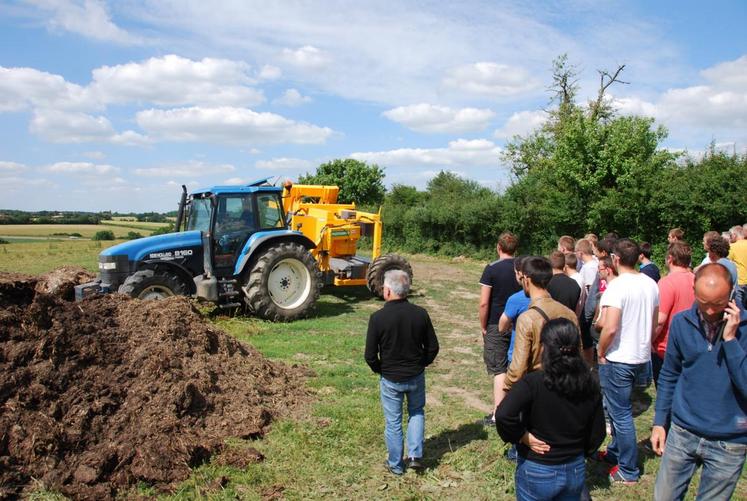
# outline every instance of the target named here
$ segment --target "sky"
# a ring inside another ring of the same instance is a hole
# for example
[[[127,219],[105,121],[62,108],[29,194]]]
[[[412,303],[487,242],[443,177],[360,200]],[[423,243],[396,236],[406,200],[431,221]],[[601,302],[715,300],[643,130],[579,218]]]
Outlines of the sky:
[[[453,2],[414,0],[341,1],[163,0],[0,0],[0,185],[4,193],[1,209],[143,212],[176,210],[182,184],[192,189],[221,184],[241,184],[265,178],[294,180],[332,158],[354,158],[384,167],[386,185],[405,184],[422,188],[443,169],[501,191],[512,181],[500,154],[515,135],[526,135],[545,121],[553,59],[564,53],[579,72],[580,101],[596,96],[600,71],[625,66],[621,79],[629,83],[611,86],[608,93],[619,113],[650,116],[670,131],[663,147],[697,156],[712,142],[725,151],[747,154],[747,1],[498,0]]]

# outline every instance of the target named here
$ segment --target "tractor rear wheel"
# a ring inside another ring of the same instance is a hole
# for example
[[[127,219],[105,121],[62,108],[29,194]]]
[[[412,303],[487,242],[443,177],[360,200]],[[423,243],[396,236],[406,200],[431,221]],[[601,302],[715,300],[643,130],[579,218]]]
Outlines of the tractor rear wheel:
[[[316,261],[306,248],[296,243],[286,242],[265,249],[254,264],[242,289],[245,295],[244,299],[250,310],[259,317],[274,321],[291,321],[310,315],[319,297],[322,284],[321,276]]]
[[[119,287],[118,292],[129,295],[134,298],[145,300],[160,299],[177,295],[187,295],[188,291],[186,286],[179,276],[149,269],[145,269],[136,272],[128,277],[123,284]]]
[[[412,268],[405,258],[396,254],[388,254],[377,257],[369,267],[367,275],[367,281],[369,290],[376,296],[382,298],[383,294],[384,276],[387,271],[394,270],[401,270],[408,274],[411,282],[413,277]]]

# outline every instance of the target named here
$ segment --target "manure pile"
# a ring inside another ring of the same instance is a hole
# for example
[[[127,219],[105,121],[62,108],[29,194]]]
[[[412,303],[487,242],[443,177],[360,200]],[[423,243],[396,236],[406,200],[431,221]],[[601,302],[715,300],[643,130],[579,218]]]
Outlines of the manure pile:
[[[308,370],[267,361],[260,353],[209,324],[185,297],[176,297],[161,301],[142,302],[119,295],[100,296],[78,303],[71,302],[73,285],[91,279],[85,270],[65,268],[40,277],[0,273],[0,499],[22,496],[41,485],[76,499],[107,499],[123,493],[140,481],[167,492],[190,475],[190,469],[222,451],[226,437],[255,438],[263,435],[275,417],[288,414],[310,398],[303,385]],[[263,458],[255,449],[245,448],[247,458],[231,448],[217,462],[245,463]]]

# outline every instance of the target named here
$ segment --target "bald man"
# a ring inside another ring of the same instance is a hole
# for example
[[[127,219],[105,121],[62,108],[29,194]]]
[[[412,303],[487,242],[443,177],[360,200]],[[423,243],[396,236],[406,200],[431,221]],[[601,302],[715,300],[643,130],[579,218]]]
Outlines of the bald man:
[[[654,451],[663,456],[657,476],[654,493],[655,500],[683,499],[698,464],[704,465],[696,499],[730,500],[740,476],[747,451],[747,313],[740,310],[730,295],[733,285],[729,270],[721,264],[714,263],[701,266],[695,276],[695,302],[691,308],[675,315],[670,325],[669,337],[664,362],[659,378],[651,440]],[[671,427],[667,433],[666,426],[671,423]]]

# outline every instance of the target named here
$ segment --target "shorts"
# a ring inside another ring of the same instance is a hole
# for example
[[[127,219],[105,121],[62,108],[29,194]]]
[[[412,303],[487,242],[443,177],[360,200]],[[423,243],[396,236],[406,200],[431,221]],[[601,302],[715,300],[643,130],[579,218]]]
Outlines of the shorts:
[[[508,361],[507,357],[511,336],[511,332],[499,333],[497,324],[487,326],[487,331],[484,337],[484,352],[483,356],[487,371],[487,373],[494,376],[507,373]]]

